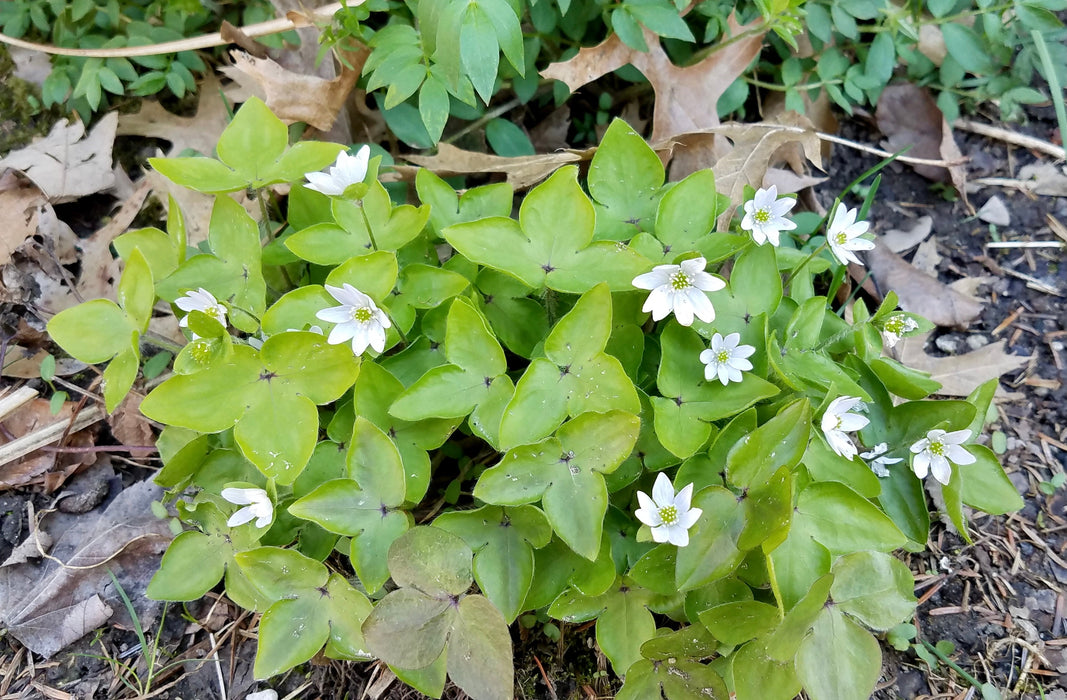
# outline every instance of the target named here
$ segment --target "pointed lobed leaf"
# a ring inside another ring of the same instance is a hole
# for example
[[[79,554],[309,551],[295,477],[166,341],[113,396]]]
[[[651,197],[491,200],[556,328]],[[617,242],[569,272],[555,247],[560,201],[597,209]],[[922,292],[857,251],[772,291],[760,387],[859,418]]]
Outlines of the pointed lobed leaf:
[[[514,685],[511,637],[505,620],[489,600],[479,595],[469,595],[460,600],[457,612],[452,621],[448,643],[447,665],[448,673],[454,683],[474,700],[509,700],[513,697]]]
[[[689,530],[690,538],[689,545],[678,550],[676,574],[679,590],[684,591],[698,587],[729,574],[743,560],[744,554],[738,548],[737,543],[745,524],[744,510],[733,493],[721,487],[712,486],[697,493],[693,498],[693,506],[702,509],[703,513],[695,526]]]
[[[659,193],[665,178],[664,166],[655,152],[624,120],[614,119],[609,125],[590,164],[588,182],[589,192],[604,211],[597,218],[597,236],[611,240],[627,240],[641,230],[649,230],[655,213]]]
[[[308,660],[320,651],[330,637],[330,624],[326,607],[316,596],[305,595],[296,598],[279,600],[268,609],[260,619],[258,634],[258,647],[253,671],[256,678],[263,679],[282,673]]]
[[[598,617],[596,628],[596,637],[598,645],[611,662],[614,671],[620,675],[625,675],[630,667],[641,658],[641,646],[655,635],[656,627],[655,622],[647,607],[651,594],[624,577],[620,585],[608,595],[606,608],[603,614]]]
[[[244,103],[219,138],[216,148],[220,160],[242,176],[250,184],[272,173],[275,162],[284,152],[288,143],[288,128],[259,98],[253,96]]]
[[[361,627],[373,608],[368,599],[338,574],[334,573],[330,577],[327,584],[327,594],[325,600],[330,627],[329,639],[326,648],[326,655],[332,658],[366,660],[369,655]]]
[[[46,325],[51,338],[73,357],[89,364],[95,364],[107,361],[129,347],[129,335],[133,328],[126,315],[119,306],[110,300],[95,299],[58,312]]]
[[[445,357],[453,364],[472,374],[479,374],[490,379],[500,375],[508,368],[503,351],[485,320],[469,300],[459,296],[453,302],[449,310],[445,341]]]
[[[414,528],[403,534],[391,547],[388,556],[388,566],[397,585],[403,587],[414,587],[430,595],[456,596],[466,591],[472,583],[472,551],[461,538],[440,528],[424,526]]]
[[[391,439],[379,428],[362,416],[357,416],[347,455],[348,476],[357,482],[364,491],[380,500],[380,505],[392,507],[398,506],[405,501],[405,481],[402,461],[398,449]]]
[[[369,651],[390,665],[405,669],[421,669],[435,662],[444,649],[455,613],[448,601],[432,598],[417,590],[409,588],[401,588],[390,593],[377,603],[363,624],[362,631]]]
[[[805,690],[813,700],[837,700],[843,698],[868,698],[874,690],[881,673],[881,649],[876,639],[837,609],[833,607],[827,607],[822,612],[811,633],[801,645],[796,660],[796,670]],[[833,659],[834,673],[826,673],[827,659]]]
[[[799,463],[806,450],[811,431],[811,408],[808,399],[801,399],[782,408],[777,415],[737,442],[730,451],[726,462],[727,477],[734,486],[744,488],[761,484],[773,473],[783,467],[791,468]]]
[[[901,562],[890,555],[879,552],[864,551],[849,554],[838,559],[833,566],[834,581],[831,590],[831,596],[840,609],[856,617],[871,629],[885,631],[911,617],[916,607],[916,600],[913,593],[914,579],[909,569]]]
[[[888,552],[904,545],[908,540],[891,520],[873,504],[842,484],[833,482],[813,483],[800,493],[797,506],[798,517],[804,518],[806,527],[814,538],[834,553],[843,554],[863,550],[872,550]]]
[[[568,367],[588,361],[595,355],[604,351],[612,330],[612,308],[611,297],[607,284],[600,283],[581,296],[574,306],[556,325],[545,341],[545,355],[559,367]]]

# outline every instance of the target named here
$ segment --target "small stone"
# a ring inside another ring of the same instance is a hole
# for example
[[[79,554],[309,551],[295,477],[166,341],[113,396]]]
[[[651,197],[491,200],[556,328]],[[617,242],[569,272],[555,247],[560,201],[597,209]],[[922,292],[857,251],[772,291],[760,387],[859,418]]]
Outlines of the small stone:
[[[953,335],[943,335],[935,338],[935,346],[943,352],[950,355],[954,355],[958,352],[960,343],[959,338]]]
[[[982,334],[974,334],[967,336],[966,343],[971,350],[972,351],[976,350],[989,344],[991,339],[987,336]]]
[[[1011,218],[1006,206],[998,196],[994,195],[978,210],[977,215],[980,220],[999,226],[1009,226]]]

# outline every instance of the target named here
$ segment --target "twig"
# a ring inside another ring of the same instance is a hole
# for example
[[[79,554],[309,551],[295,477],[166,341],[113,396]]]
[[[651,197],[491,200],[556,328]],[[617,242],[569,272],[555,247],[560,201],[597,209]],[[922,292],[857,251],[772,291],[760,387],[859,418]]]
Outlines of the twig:
[[[98,406],[93,406],[80,411],[73,420],[62,420],[48,425],[42,428],[10,442],[0,446],[0,467],[33,451],[60,439],[66,434],[79,431],[103,419],[105,415],[104,411]]]
[[[27,41],[0,34],[0,43],[54,55],[107,58],[151,56],[203,49],[226,45],[233,42],[223,38],[220,32],[214,33],[167,42],[142,46],[101,49],[78,49],[59,47]],[[286,17],[257,23],[238,28],[242,34],[250,38],[275,34],[310,25],[314,20],[327,19],[343,7],[342,3],[338,2],[312,10],[306,17],[292,12]],[[350,8],[360,5],[366,0],[349,0],[344,4]]]
[[[1037,138],[991,125],[964,119],[960,119],[953,122],[953,127],[1006,142],[1012,144],[1044,153],[1058,159],[1067,159],[1067,152],[1064,148]]]
[[[1067,247],[1067,243],[1060,241],[1003,241],[999,242],[990,242],[986,244],[987,248],[1007,249],[1022,248],[1030,249],[1043,248],[1062,248]]]
[[[37,396],[39,392],[25,385],[12,392],[4,395],[0,398],[0,420],[2,420]]]

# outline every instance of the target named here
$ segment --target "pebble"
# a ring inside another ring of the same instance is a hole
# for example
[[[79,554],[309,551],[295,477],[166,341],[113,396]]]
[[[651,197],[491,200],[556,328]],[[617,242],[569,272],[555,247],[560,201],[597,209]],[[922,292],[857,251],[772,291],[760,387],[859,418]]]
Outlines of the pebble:
[[[973,351],[989,344],[990,342],[990,338],[983,334],[973,334],[966,337],[966,345]]]
[[[957,336],[949,334],[940,336],[935,339],[935,346],[940,350],[948,354],[953,355],[958,353],[960,342]]]

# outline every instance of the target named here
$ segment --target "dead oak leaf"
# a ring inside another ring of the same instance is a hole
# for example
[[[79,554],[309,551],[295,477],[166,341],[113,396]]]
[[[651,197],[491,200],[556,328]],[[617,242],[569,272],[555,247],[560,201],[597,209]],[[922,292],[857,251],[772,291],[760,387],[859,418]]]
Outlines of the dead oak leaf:
[[[226,104],[222,97],[220,80],[213,74],[209,74],[200,86],[198,106],[194,116],[184,117],[173,114],[162,107],[158,102],[145,100],[137,113],[124,115],[119,118],[117,130],[118,135],[136,135],[162,139],[171,143],[171,147],[166,156],[176,156],[188,149],[209,156],[213,154],[218,139],[230,120]]]
[[[880,241],[876,241],[876,246],[865,255],[872,277],[883,295],[891,290],[897,293],[900,300],[900,307],[906,311],[919,314],[939,326],[965,326],[982,312],[982,303],[961,294],[933,277],[921,271],[890,250]]]
[[[21,187],[0,191],[0,266],[10,263],[12,253],[37,232],[38,207],[46,202],[44,195],[36,187]]]
[[[108,189],[115,179],[112,169],[112,152],[118,119],[117,112],[107,113],[87,134],[81,121],[70,122],[64,119],[55,124],[49,134],[16,151],[10,153],[0,161],[0,173],[6,168],[18,170],[31,180],[52,203],[70,201]]]
[[[259,59],[239,51],[232,51],[233,65],[222,69],[225,74],[239,83],[248,91],[261,97],[276,116],[286,123],[304,122],[321,131],[330,131],[358,78],[370,50],[364,50],[359,52],[348,52],[345,57],[350,65],[342,66],[340,75],[332,79],[291,71],[269,58]]]
[[[438,145],[438,154],[430,156],[404,155],[406,160],[428,169],[443,177],[473,173],[504,173],[509,183],[517,190],[529,187],[544,179],[561,166],[590,158],[595,149],[581,151],[570,149],[552,153],[517,157],[505,157],[464,150],[443,142]]]
[[[911,368],[929,373],[934,380],[940,382],[942,386],[937,393],[948,396],[968,396],[976,387],[989,380],[1019,369],[1030,361],[1030,356],[1015,355],[1005,352],[1006,343],[1002,341],[990,344],[964,354],[945,357],[937,357],[927,354],[923,349],[929,333],[900,340],[896,348],[899,361]]]
[[[642,72],[652,85],[655,97],[651,141],[657,143],[666,141],[680,134],[707,132],[700,137],[691,139],[689,151],[681,159],[686,162],[672,165],[672,178],[680,177],[712,164],[716,136],[708,131],[720,124],[715,106],[722,95],[753,61],[761,49],[764,31],[759,30],[759,21],[741,26],[731,14],[728,21],[730,37],[740,37],[729,41],[696,64],[681,67],[672,63],[654,33],[643,27],[648,52],[638,51],[626,45],[614,34],[597,46],[584,48],[569,60],[552,64],[540,73],[543,77],[557,79],[565,83],[572,92],[590,82],[627,64],[632,65]]]

